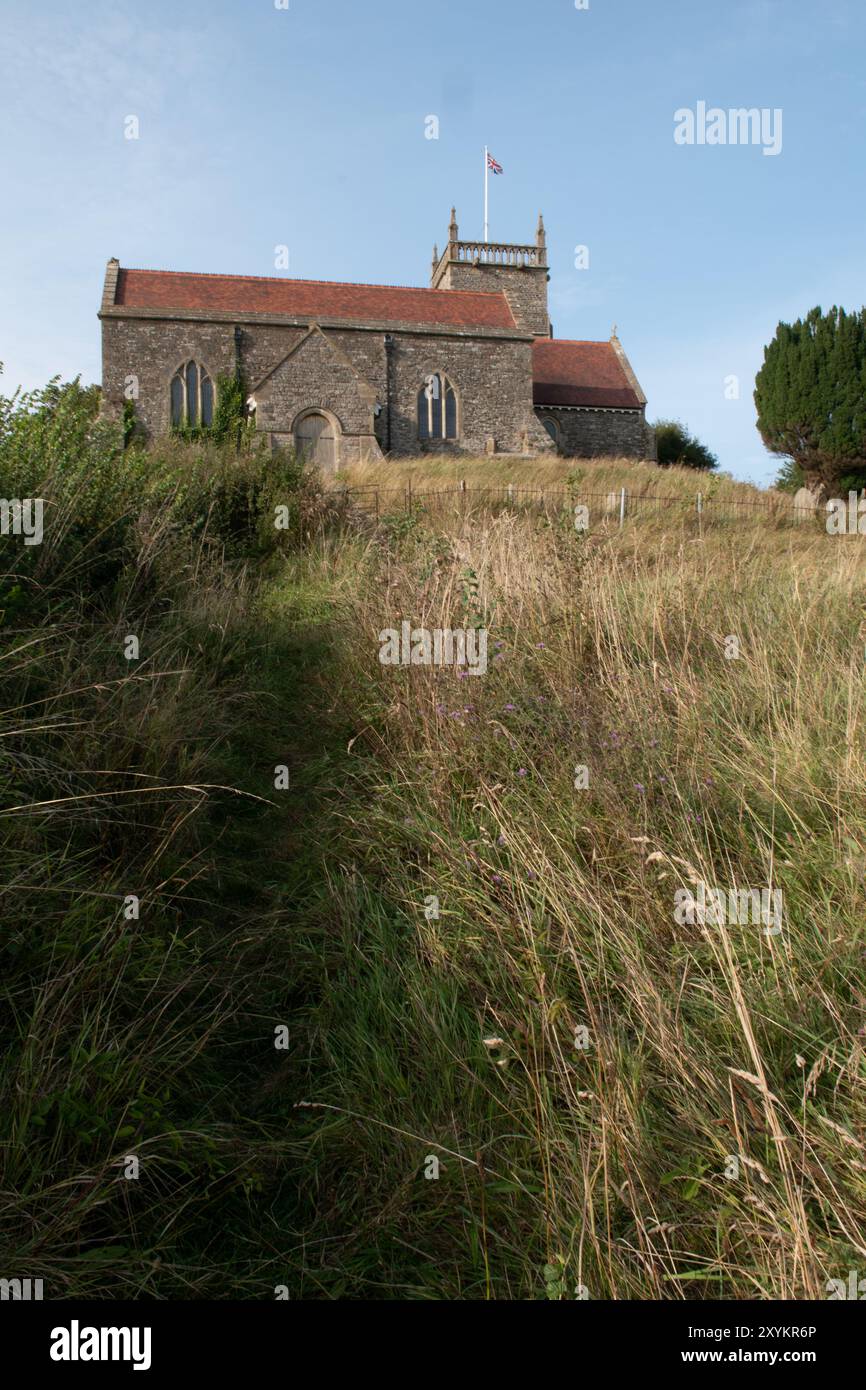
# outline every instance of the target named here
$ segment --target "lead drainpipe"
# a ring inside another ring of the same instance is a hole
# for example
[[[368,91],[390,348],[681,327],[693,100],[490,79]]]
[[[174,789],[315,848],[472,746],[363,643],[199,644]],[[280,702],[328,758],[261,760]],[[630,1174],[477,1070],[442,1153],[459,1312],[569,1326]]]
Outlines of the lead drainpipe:
[[[243,331],[240,325],[234,325],[234,334],[235,382],[240,385],[242,381],[242,357]],[[240,450],[242,439],[242,420],[238,419],[235,442],[237,451]],[[247,415],[247,405],[244,399],[241,409],[242,416]]]
[[[386,357],[385,387],[386,403],[386,453],[390,455],[392,444],[392,406],[391,402],[392,388],[392,359],[395,343],[394,337],[390,334],[384,334],[384,345]]]

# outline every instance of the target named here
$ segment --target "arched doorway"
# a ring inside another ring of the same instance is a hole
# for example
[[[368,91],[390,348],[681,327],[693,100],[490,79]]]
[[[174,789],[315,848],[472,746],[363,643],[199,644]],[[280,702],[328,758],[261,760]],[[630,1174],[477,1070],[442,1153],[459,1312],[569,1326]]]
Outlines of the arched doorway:
[[[305,462],[318,468],[324,473],[331,473],[335,471],[337,463],[337,447],[338,427],[333,420],[321,412],[310,411],[299,418],[295,425],[294,436],[296,450]]]

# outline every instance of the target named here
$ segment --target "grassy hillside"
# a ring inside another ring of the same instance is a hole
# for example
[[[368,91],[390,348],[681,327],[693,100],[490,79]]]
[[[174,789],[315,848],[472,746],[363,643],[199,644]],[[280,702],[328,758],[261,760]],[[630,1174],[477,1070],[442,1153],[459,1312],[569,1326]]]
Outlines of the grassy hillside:
[[[512,482],[516,486],[557,489],[565,487],[570,478],[589,491],[601,494],[624,487],[635,496],[675,496],[690,500],[699,492],[738,502],[766,500],[767,494],[747,484],[736,482],[726,475],[716,476],[686,468],[658,466],[647,462],[628,458],[567,459],[558,457],[534,460],[498,455],[467,459],[453,456],[429,454],[412,459],[386,460],[348,466],[340,471],[339,479],[353,486],[403,487],[410,479],[414,490],[455,487],[464,478],[470,487],[500,487]]]
[[[863,962],[866,807],[863,728],[864,572],[859,541],[771,524],[759,509],[698,535],[670,511],[576,533],[570,514],[447,509],[355,518],[305,480],[290,460],[238,459],[198,445],[124,454],[72,398],[2,430],[3,495],[50,495],[70,534],[23,557],[19,541],[3,540],[3,1003],[3,1264],[47,1281],[46,1295],[273,1298],[276,1285],[301,1298],[819,1298],[866,1255]],[[483,679],[433,667],[383,667],[377,634],[405,619],[426,628],[486,625],[491,661]],[[783,929],[677,925],[674,892],[698,884],[783,890]],[[609,463],[599,490],[660,478],[644,466]],[[273,532],[273,506],[289,505],[289,530]],[[138,664],[121,655],[129,633],[142,638]],[[141,897],[139,921],[123,918],[128,893]],[[289,766],[289,790],[275,789],[274,767]],[[140,1158],[139,1178],[122,1177],[127,1156]],[[665,471],[665,489],[696,484]]]

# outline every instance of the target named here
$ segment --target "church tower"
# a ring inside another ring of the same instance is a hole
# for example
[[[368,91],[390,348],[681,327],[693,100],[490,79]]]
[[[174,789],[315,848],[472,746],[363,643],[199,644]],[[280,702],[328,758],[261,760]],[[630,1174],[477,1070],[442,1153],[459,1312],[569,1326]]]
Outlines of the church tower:
[[[452,208],[447,247],[441,257],[434,247],[431,288],[505,292],[517,326],[537,337],[551,337],[547,287],[549,278],[545,229],[540,213],[534,244],[517,244],[460,240],[455,209]]]

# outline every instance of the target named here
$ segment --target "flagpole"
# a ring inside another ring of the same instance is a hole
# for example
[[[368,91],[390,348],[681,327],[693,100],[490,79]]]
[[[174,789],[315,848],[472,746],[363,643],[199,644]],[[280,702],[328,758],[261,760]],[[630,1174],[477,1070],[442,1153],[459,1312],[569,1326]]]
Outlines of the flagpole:
[[[486,244],[489,240],[488,233],[488,175],[489,171],[488,166],[488,149],[485,145],[484,150],[484,240]]]

